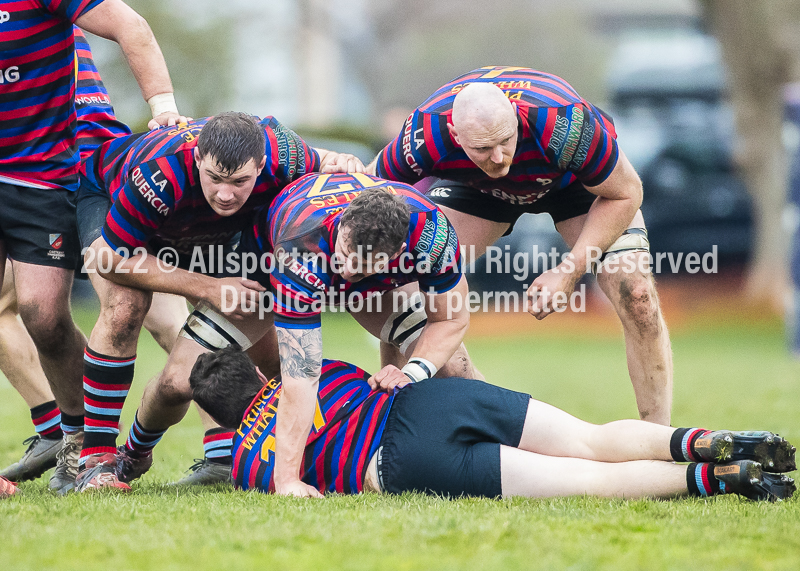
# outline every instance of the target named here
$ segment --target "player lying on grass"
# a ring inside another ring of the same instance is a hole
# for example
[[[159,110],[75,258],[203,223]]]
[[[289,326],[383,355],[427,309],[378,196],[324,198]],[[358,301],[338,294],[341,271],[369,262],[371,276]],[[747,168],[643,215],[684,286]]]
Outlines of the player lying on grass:
[[[795,448],[782,438],[769,432],[708,431],[696,428],[673,428],[637,420],[621,420],[602,425],[592,425],[526,395],[474,380],[454,378],[433,379],[407,384],[393,393],[372,391],[366,381],[371,375],[343,361],[324,360],[320,377],[315,417],[302,462],[301,480],[323,492],[357,493],[365,491],[398,493],[413,491],[454,496],[508,497],[513,496],[543,497],[585,495],[620,498],[698,496],[734,493],[756,500],[789,499],[795,490],[794,480],[778,473],[795,470]],[[273,491],[276,410],[282,387],[279,378],[268,381],[241,350],[232,347],[198,357],[190,378],[194,399],[224,427],[238,427],[233,448],[235,485],[239,488]]]

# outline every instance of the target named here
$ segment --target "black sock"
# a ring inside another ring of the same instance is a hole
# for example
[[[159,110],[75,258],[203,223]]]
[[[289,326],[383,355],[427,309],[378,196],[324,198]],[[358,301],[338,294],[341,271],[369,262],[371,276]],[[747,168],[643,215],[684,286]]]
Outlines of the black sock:
[[[701,459],[696,453],[694,447],[695,441],[701,436],[708,433],[707,429],[697,428],[677,428],[673,434],[670,441],[670,450],[673,460],[680,462],[695,462]]]
[[[213,463],[224,465],[232,466],[232,447],[235,431],[224,428],[215,428],[205,432],[203,442],[205,459]]]
[[[690,496],[704,497],[716,495],[720,493],[720,483],[714,475],[714,463],[692,463],[687,466],[687,472],[686,477]]]
[[[56,404],[55,399],[37,406],[30,409],[33,424],[38,435],[43,438],[55,440],[60,440],[63,436],[61,428],[61,412]]]
[[[70,415],[61,411],[61,428],[64,434],[72,434],[84,430],[84,415]]]

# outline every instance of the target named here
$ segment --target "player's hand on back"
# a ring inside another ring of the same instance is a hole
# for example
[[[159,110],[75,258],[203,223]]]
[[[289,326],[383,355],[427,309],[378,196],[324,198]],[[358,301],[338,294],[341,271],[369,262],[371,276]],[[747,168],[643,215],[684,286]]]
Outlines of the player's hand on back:
[[[365,167],[360,159],[351,154],[343,153],[334,153],[331,160],[327,161],[321,169],[321,173],[341,173],[356,172],[361,173],[365,172]]]
[[[368,379],[368,383],[373,390],[381,390],[387,392],[392,392],[395,388],[399,389],[412,382],[410,378],[399,369],[393,365],[387,365],[374,375]]]
[[[191,117],[182,116],[174,112],[165,112],[148,121],[148,128],[151,130],[156,129],[161,126],[174,126],[183,123],[187,123],[193,120]]]
[[[257,282],[252,280],[235,277],[229,278],[222,278],[214,280],[214,284],[210,286],[209,290],[202,298],[222,314],[233,321],[240,321],[258,314],[259,308],[260,294],[267,289]]]
[[[280,485],[276,482],[275,489],[275,493],[278,495],[282,495],[300,497],[323,498],[324,496],[315,488],[305,483],[298,479],[297,480]]]

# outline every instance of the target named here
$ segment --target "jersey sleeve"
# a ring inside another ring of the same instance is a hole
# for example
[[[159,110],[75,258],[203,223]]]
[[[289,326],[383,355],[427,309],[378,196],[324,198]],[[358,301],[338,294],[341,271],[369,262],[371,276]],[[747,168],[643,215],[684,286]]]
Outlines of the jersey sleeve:
[[[280,327],[298,329],[313,329],[321,326],[322,300],[327,287],[322,277],[323,273],[314,258],[303,258],[292,256],[294,252],[279,245],[275,250],[275,266],[270,276],[270,284],[273,297],[273,314],[275,325]]]
[[[441,126],[440,122],[421,112],[418,108],[407,119],[400,134],[379,153],[376,160],[376,176],[389,180],[408,183],[414,183],[428,176],[435,163],[435,152],[437,146],[435,140],[442,139]],[[436,129],[431,128],[435,122]]]
[[[63,19],[73,23],[94,8],[101,4],[105,0],[40,0],[43,7],[51,13]]]
[[[119,190],[106,218],[102,231],[102,235],[106,242],[120,254],[131,254],[135,248],[145,246],[175,207],[175,188],[180,188],[184,181],[176,170],[172,169],[167,159],[161,158],[144,163],[133,168],[127,181]]]
[[[277,159],[278,178],[284,180],[287,184],[309,173],[319,171],[321,164],[319,153],[305,142],[300,136],[273,117],[267,117],[260,122],[272,132],[274,139],[267,132],[267,146],[269,147],[274,140],[275,149],[267,149],[276,153]]]
[[[131,134],[130,129],[124,124],[117,120],[106,89],[98,71],[94,64],[91,49],[85,37],[80,29],[73,26],[78,64],[75,101],[77,117],[77,139],[82,161],[86,159],[97,147],[107,140],[117,137]]]
[[[412,235],[416,237],[417,269],[419,273],[419,286],[421,291],[426,292],[432,291],[437,294],[445,293],[455,287],[461,279],[461,272],[460,245],[455,230],[441,211],[437,209],[431,211],[411,214],[414,227]]]
[[[619,155],[616,133],[611,119],[596,107],[582,102],[567,106],[554,108],[541,108],[535,119],[542,134],[542,144],[547,156],[560,170],[572,172],[586,186],[596,186],[606,180],[616,165]]]

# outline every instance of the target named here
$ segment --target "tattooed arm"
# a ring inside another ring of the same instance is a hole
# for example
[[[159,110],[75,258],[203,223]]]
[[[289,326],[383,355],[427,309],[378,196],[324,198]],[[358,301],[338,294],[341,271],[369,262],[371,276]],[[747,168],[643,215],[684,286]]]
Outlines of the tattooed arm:
[[[282,390],[278,405],[275,436],[276,442],[274,480],[276,494],[306,497],[321,497],[320,491],[300,481],[301,465],[305,447],[312,425],[317,399],[317,393],[322,360],[322,343],[321,328],[305,329],[291,329],[276,325],[281,365]]]

